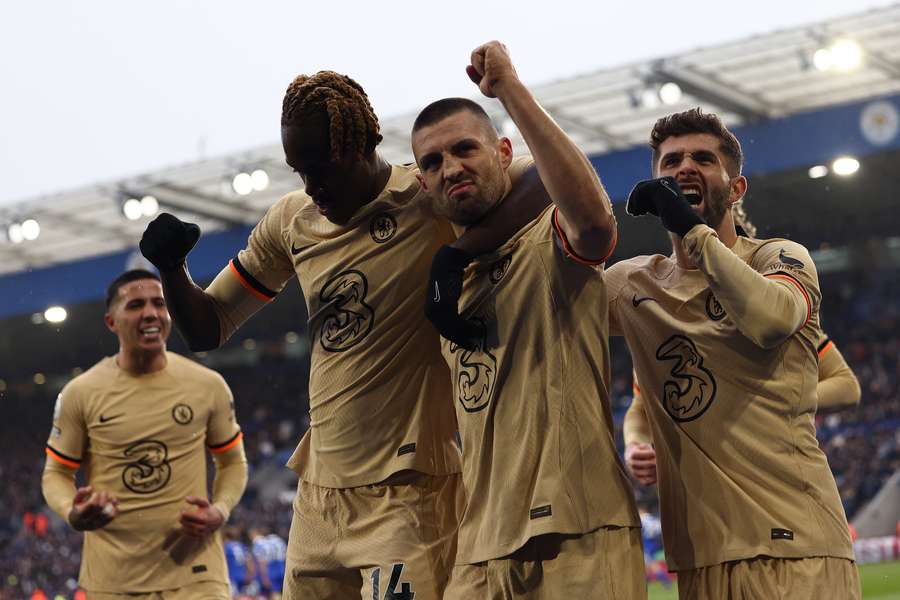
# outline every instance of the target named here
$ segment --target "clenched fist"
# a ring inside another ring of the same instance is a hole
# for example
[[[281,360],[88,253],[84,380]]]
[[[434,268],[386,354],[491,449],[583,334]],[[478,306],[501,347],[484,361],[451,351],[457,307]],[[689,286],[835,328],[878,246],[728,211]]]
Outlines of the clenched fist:
[[[497,41],[491,41],[480,46],[471,53],[470,64],[466,69],[468,75],[472,81],[478,85],[481,92],[487,97],[494,98],[498,96],[498,88],[508,81],[518,81],[518,76],[512,64],[509,52],[505,45]]]

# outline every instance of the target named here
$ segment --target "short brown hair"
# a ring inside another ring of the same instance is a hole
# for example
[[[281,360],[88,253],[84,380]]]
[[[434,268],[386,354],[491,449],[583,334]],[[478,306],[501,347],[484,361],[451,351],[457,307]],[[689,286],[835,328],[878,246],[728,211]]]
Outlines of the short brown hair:
[[[434,124],[454,114],[466,111],[471,113],[484,123],[486,128],[497,133],[489,116],[481,105],[467,98],[451,97],[432,102],[421,111],[415,120],[412,130],[413,134],[420,129]]]
[[[715,113],[704,114],[700,106],[686,111],[665,116],[656,121],[650,135],[650,140],[649,144],[652,150],[652,162],[651,167],[655,172],[655,167],[659,159],[659,146],[670,137],[701,133],[710,134],[720,139],[720,150],[725,156],[727,160],[726,169],[731,176],[737,176],[741,174],[743,159],[741,145],[733,133],[729,131],[720,118]]]

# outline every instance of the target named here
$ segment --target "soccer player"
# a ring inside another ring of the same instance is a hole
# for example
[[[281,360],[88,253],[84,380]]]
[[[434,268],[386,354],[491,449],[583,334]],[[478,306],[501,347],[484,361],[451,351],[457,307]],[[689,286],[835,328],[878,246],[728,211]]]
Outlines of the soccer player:
[[[444,330],[443,353],[452,373],[454,403],[461,437],[466,505],[460,524],[456,562],[446,598],[646,598],[646,590],[638,515],[627,477],[614,445],[608,391],[607,312],[596,310],[598,299],[605,301],[603,278],[595,266],[603,264],[615,245],[616,227],[608,197],[588,160],[536,101],[517,76],[505,46],[492,41],[473,51],[468,73],[486,96],[499,98],[524,137],[553,203],[494,253],[478,257],[466,272],[460,302],[462,317],[483,327],[483,337],[475,341]],[[448,216],[459,232],[473,225],[497,204],[505,202],[512,153],[510,140],[498,136],[485,112],[471,100],[451,98],[432,103],[416,117],[411,142],[423,187],[434,198],[436,210]],[[463,267],[470,257],[444,247],[435,262],[457,261]],[[437,285],[434,296],[448,292]]]
[[[220,529],[241,497],[248,476],[240,429],[236,420],[231,392],[220,375],[165,349],[171,323],[159,278],[146,270],[131,270],[114,279],[107,292],[105,324],[119,338],[119,353],[104,359],[65,386],[56,402],[42,485],[47,504],[76,530],[85,532],[79,583],[93,599],[109,600],[148,595],[167,600],[231,597]],[[215,469],[212,501],[207,500],[205,446],[214,455]],[[82,468],[88,485],[75,489],[75,473]]]
[[[298,278],[307,304],[311,356],[309,390],[310,426],[288,464],[300,477],[288,543],[284,598],[380,597],[414,593],[417,600],[440,598],[453,560],[458,507],[460,462],[447,368],[440,355],[439,336],[422,315],[430,262],[437,248],[455,239],[447,221],[435,217],[429,199],[420,193],[414,166],[389,165],[375,149],[381,138],[378,121],[362,87],[350,77],[323,70],[311,76],[297,76],[284,96],[281,124],[286,161],[305,183],[305,190],[290,193],[273,205],[251,234],[246,248],[204,290],[191,281],[184,260],[200,234],[198,229],[166,214],[150,223],[141,242],[142,253],[159,268],[177,324],[193,350],[214,348],[224,342],[243,322],[277,295],[291,278]],[[516,186],[522,204],[493,215],[499,225],[513,228],[537,212],[528,202],[547,198],[537,178],[523,174]],[[503,241],[502,227],[484,228],[453,242],[474,253],[488,251]]]
[[[815,438],[819,290],[816,269],[805,247],[784,239],[759,240],[737,236],[731,207],[745,195],[748,181],[741,175],[742,154],[739,142],[716,116],[695,109],[659,119],[651,134],[653,179],[636,185],[627,204],[631,215],[655,214],[672,236],[673,256],[639,256],[608,268],[610,333],[625,336],[631,352],[657,454],[657,470],[664,543],[669,569],[677,572],[680,598],[859,598],[860,588],[844,512],[829,465]]]
[[[816,386],[817,400],[816,412],[830,412],[857,406],[861,396],[861,389],[857,378],[832,340],[826,334],[821,333],[817,348],[818,360],[818,382]],[[626,412],[623,424],[623,436],[625,447],[624,457],[626,466],[631,474],[643,485],[652,485],[656,483],[656,453],[639,384],[635,375],[633,379],[633,399]]]
[[[242,534],[239,528],[232,526],[224,528],[224,549],[227,568],[233,595],[237,596],[243,592],[248,584],[255,578],[254,562],[250,553],[242,540]]]

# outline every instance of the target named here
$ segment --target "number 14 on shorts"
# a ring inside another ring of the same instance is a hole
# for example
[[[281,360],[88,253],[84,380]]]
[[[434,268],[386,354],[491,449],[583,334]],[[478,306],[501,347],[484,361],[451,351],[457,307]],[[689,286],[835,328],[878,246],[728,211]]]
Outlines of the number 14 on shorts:
[[[381,568],[375,568],[372,572],[371,576],[373,593],[372,600],[414,600],[415,596],[415,592],[411,591],[410,583],[406,582],[401,583],[400,581],[404,565],[403,563],[397,563],[392,566],[390,577],[383,596],[380,596]]]

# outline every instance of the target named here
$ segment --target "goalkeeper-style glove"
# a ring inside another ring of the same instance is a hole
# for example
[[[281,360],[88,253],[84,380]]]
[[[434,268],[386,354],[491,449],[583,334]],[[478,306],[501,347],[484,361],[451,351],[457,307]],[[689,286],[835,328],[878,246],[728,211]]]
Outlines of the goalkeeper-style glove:
[[[430,272],[425,308],[425,315],[434,325],[442,337],[468,350],[475,350],[480,347],[486,333],[482,323],[465,319],[458,314],[458,302],[461,295],[465,268],[474,259],[466,252],[444,244],[438,251],[433,259]]]
[[[200,236],[200,229],[196,224],[184,222],[169,213],[162,213],[152,221],[148,225],[141,239],[139,246],[142,254],[162,272],[172,271],[180,267],[184,264],[187,255],[197,242]]]
[[[693,209],[673,177],[665,177],[656,179],[642,181],[636,184],[630,193],[626,206],[626,212],[633,216],[640,216],[646,214],[651,214],[660,218],[665,228],[681,237],[685,236],[694,226],[706,223]]]

